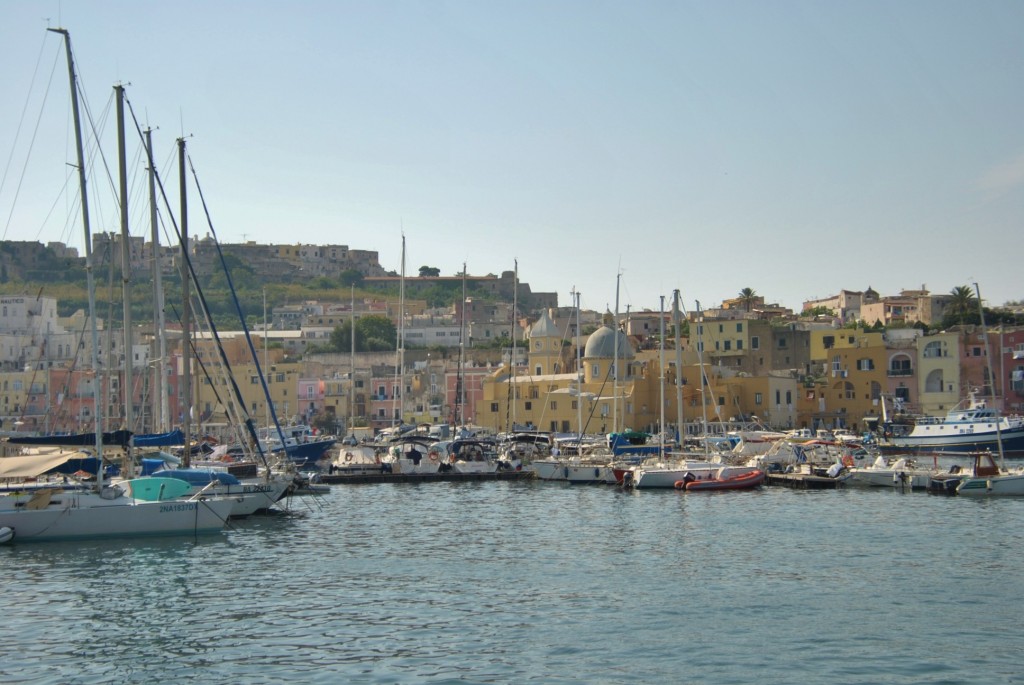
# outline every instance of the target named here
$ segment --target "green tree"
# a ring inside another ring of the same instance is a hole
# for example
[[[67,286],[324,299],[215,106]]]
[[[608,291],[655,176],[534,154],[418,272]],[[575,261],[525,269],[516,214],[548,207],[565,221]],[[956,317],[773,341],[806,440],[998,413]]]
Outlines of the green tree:
[[[427,266],[426,265],[419,267],[419,277],[436,277],[440,276],[440,268]]]
[[[387,317],[378,315],[362,316],[356,321],[355,332],[355,346],[357,352],[376,351],[387,351],[395,349],[397,329],[393,323]],[[352,343],[351,332],[351,324],[348,320],[335,327],[331,334],[329,348],[335,352],[350,352]]]
[[[947,328],[954,325],[979,324],[980,320],[977,300],[973,289],[965,285],[954,287],[950,293],[951,299],[945,310],[942,321],[942,327]]]
[[[365,278],[362,273],[355,269],[345,269],[339,275],[339,282],[344,287],[349,287],[353,286],[357,287],[361,287]]]
[[[757,301],[757,293],[751,288],[747,287],[742,289],[739,293],[739,300],[744,306],[745,311],[750,312]]]

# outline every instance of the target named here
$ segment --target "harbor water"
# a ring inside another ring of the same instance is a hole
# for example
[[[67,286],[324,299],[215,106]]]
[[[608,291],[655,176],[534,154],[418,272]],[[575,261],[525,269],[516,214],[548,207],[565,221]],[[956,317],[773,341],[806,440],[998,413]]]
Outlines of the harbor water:
[[[1023,683],[1024,498],[978,499],[878,490],[798,491],[773,486],[750,492],[699,493],[643,491],[537,482],[336,485],[327,497],[292,500],[293,515],[258,517],[236,523],[224,535],[195,539],[19,544],[1,548],[0,682],[6,683],[525,683]]]

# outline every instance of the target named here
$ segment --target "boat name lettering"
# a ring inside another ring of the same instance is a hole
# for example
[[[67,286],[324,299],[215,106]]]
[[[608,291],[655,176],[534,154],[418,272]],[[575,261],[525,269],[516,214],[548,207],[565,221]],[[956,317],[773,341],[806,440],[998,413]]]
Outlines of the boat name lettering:
[[[172,504],[164,504],[160,506],[160,513],[183,511],[193,510],[197,507],[195,503],[176,503]]]

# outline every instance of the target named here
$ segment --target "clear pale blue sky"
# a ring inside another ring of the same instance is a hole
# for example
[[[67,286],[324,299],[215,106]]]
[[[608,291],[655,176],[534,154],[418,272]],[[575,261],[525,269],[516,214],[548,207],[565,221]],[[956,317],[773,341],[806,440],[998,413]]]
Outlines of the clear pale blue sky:
[[[185,133],[221,242],[332,243],[378,251],[384,268],[399,270],[402,232],[407,240],[407,274],[426,264],[454,275],[465,261],[472,275],[513,269],[537,291],[557,291],[564,305],[574,285],[588,308],[614,307],[616,274],[621,273],[621,309],[654,309],[678,287],[686,308],[714,305],[745,287],[796,310],[804,300],[872,286],[883,295],[923,286],[941,294],[976,281],[991,305],[1023,298],[1021,247],[1024,188],[1024,1],[711,2],[483,1],[166,2],[5,0],[0,6],[0,148],[5,169],[0,204],[4,239],[82,243],[80,224],[66,225],[61,185],[73,155],[67,111],[67,79],[59,37],[45,32],[47,23],[69,29],[88,101],[116,184],[113,114],[107,113],[113,84],[125,81],[130,102],[156,130],[157,159],[176,199],[175,137]],[[95,230],[119,230],[108,174],[98,168],[91,173]],[[134,235],[149,235],[141,200],[132,212]],[[206,233],[197,197],[192,196],[191,232]],[[39,127],[25,173],[28,144]]]

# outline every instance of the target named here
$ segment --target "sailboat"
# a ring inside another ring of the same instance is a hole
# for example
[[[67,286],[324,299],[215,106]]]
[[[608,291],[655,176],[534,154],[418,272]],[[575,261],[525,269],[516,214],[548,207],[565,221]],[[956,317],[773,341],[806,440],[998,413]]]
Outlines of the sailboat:
[[[97,403],[94,419],[93,448],[98,464],[95,484],[90,487],[65,487],[60,483],[46,487],[28,485],[24,488],[0,495],[0,541],[76,540],[100,538],[217,533],[223,529],[232,504],[229,500],[196,496],[188,500],[165,501],[159,493],[180,490],[175,484],[163,483],[154,501],[129,496],[130,487],[104,483],[103,452],[104,442]],[[65,29],[46,29],[63,36],[67,58],[75,136],[82,216],[85,240],[87,286],[92,339],[92,366],[98,370],[95,289],[85,164],[78,101],[78,89],[69,32]],[[59,452],[25,457],[8,457],[0,462],[0,471],[6,479],[33,480],[59,466],[54,462],[75,453]]]

